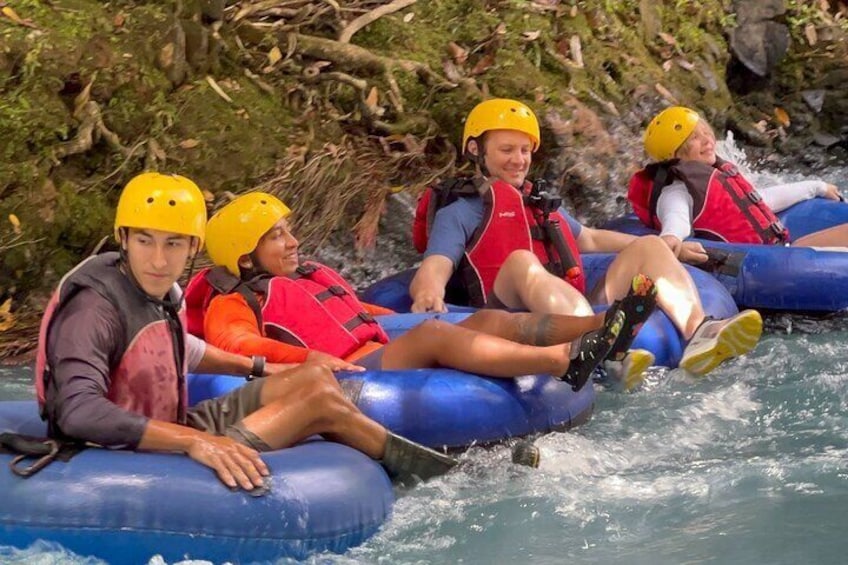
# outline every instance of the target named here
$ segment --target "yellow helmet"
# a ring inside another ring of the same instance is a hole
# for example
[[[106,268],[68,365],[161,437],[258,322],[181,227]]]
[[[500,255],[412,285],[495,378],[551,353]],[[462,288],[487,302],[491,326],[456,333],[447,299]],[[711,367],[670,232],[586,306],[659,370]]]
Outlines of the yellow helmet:
[[[699,114],[695,111],[686,107],[676,106],[666,109],[652,119],[646,130],[644,138],[644,146],[647,153],[651,158],[657,161],[663,161],[673,158],[674,154],[683,144],[695,128],[700,118]]]
[[[124,228],[153,229],[198,237],[201,248],[205,237],[207,213],[204,196],[196,184],[187,178],[177,175],[147,172],[138,175],[129,181],[123,190],[119,199],[114,226],[116,239],[120,240],[119,229]]]
[[[240,275],[238,262],[240,257],[254,251],[263,235],[267,232],[281,219],[291,215],[291,210],[275,196],[262,192],[254,192],[240,196],[225,206],[211,217],[207,226],[207,253],[216,265],[223,266],[236,276]]]
[[[521,102],[509,99],[491,99],[480,103],[472,109],[465,122],[462,144],[463,153],[466,150],[468,139],[478,137],[487,131],[501,129],[518,131],[527,134],[533,142],[533,152],[537,150],[540,144],[540,130],[538,121],[532,110]]]

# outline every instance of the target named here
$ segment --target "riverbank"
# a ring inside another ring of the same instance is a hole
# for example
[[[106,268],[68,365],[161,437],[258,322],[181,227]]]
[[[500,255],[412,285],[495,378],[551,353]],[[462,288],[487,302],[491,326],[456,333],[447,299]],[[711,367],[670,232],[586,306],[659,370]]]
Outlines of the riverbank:
[[[764,2],[757,5],[785,4],[786,13],[772,17],[790,34],[786,52],[760,80],[746,80],[734,63],[732,40],[744,2],[713,0],[695,3],[639,1],[601,2],[431,0],[324,2],[306,0],[270,2],[183,1],[102,3],[91,0],[60,0],[50,3],[20,1],[0,14],[0,140],[0,359],[20,359],[35,343],[39,314],[58,279],[110,232],[113,208],[123,183],[143,169],[179,171],[202,185],[213,209],[236,193],[256,188],[273,191],[293,205],[306,252],[328,253],[364,273],[374,245],[404,239],[410,217],[394,213],[398,191],[409,201],[433,179],[463,171],[455,150],[465,113],[485,96],[508,96],[528,101],[541,116],[544,142],[533,174],[545,176],[584,221],[600,220],[623,212],[625,181],[642,160],[641,129],[650,116],[668,103],[696,106],[719,128],[729,127],[767,161],[781,163],[782,153],[811,155],[807,167],[841,154],[845,109],[845,6],[809,7],[807,2]],[[802,149],[816,143],[821,157]]]

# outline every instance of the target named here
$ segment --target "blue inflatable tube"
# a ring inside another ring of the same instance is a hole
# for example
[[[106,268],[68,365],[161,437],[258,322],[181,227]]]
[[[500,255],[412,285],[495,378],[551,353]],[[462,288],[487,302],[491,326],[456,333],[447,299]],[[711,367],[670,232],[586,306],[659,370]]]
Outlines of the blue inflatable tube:
[[[511,379],[481,377],[449,369],[419,369],[400,371],[368,371],[360,373],[339,373],[338,377],[343,387],[363,413],[398,434],[430,447],[455,449],[477,444],[486,444],[532,434],[567,430],[588,420],[592,412],[595,394],[591,384],[574,393],[569,385],[547,376],[528,376]],[[214,375],[191,375],[189,393],[192,402],[222,395],[244,384],[243,378]]]
[[[681,357],[684,346],[680,335],[671,321],[663,312],[657,311],[648,320],[638,334],[633,347],[647,349],[655,355],[657,365],[676,367]],[[408,270],[379,281],[365,290],[360,296],[364,301],[390,308],[400,312],[408,311],[411,306],[408,288],[415,271]],[[699,269],[686,266],[698,289],[706,314],[716,318],[726,318],[739,312],[728,291],[712,277]],[[461,306],[449,305],[450,312],[446,314],[400,314],[377,317],[390,336],[399,335],[427,318],[441,318],[454,323],[467,317],[475,309]],[[587,254],[582,257],[587,278],[587,288],[593,288],[601,279],[616,255],[610,254]]]
[[[144,563],[159,553],[167,563],[190,559],[224,562],[274,561],[283,558],[303,559],[319,551],[343,552],[374,534],[389,515],[394,498],[391,484],[379,464],[352,448],[319,440],[262,455],[272,472],[269,494],[258,498],[226,489],[209,469],[185,456],[92,449],[84,450],[66,463],[56,461],[29,478],[19,478],[7,469],[12,456],[0,453],[0,491],[4,500],[0,508],[0,546],[27,547],[37,540],[52,541],[81,556],[94,556],[115,565]],[[0,403],[0,431],[42,436],[46,432],[33,401],[5,401]]]
[[[832,312],[848,309],[848,248],[812,248],[723,243],[692,238],[703,244],[711,255],[719,259],[712,272],[714,277],[726,287],[739,307],[746,307],[785,311]],[[848,204],[817,198],[802,202],[778,214],[782,222],[787,226],[793,239],[821,230],[848,222]],[[646,227],[632,214],[609,222],[605,227],[613,230],[640,235],[656,232]]]

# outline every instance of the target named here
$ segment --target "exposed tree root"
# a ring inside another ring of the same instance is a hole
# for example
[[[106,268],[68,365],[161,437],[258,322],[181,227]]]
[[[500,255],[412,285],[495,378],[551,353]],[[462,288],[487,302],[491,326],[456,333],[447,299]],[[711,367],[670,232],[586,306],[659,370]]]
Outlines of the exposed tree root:
[[[394,13],[416,3],[417,0],[393,0],[393,1],[377,8],[355,19],[343,29],[337,40],[342,43],[349,43],[353,35],[358,31],[382,17],[389,14]]]
[[[106,141],[108,145],[118,151],[126,157],[130,156],[130,150],[123,146],[118,136],[105,126],[99,106],[95,101],[89,101],[79,109],[80,125],[74,138],[69,141],[59,144],[54,150],[53,155],[57,161],[69,156],[79,154],[89,151],[101,138]]]

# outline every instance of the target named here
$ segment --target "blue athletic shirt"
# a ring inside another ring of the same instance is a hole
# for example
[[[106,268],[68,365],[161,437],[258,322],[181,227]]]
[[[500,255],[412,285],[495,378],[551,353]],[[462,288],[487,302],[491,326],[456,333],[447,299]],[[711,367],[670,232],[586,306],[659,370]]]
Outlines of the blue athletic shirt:
[[[483,220],[484,208],[482,199],[478,197],[464,197],[437,211],[431,227],[427,248],[424,254],[425,259],[432,255],[440,255],[449,258],[456,269],[465,252],[467,243]],[[583,226],[560,206],[559,211],[565,219],[575,239],[579,236]]]

